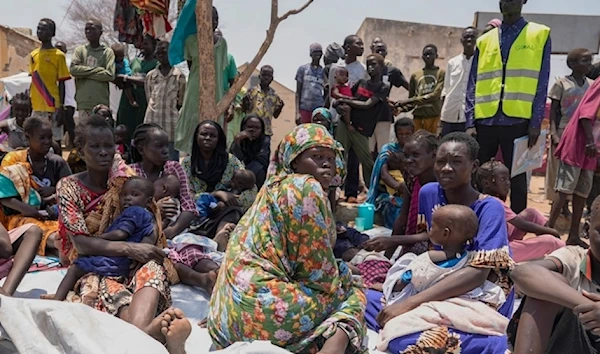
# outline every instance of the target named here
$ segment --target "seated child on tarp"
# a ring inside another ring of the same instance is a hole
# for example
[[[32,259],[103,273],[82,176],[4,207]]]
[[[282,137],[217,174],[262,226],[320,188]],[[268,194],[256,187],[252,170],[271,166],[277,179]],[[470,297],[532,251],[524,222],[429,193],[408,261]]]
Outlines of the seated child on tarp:
[[[172,217],[168,219],[166,217],[163,221],[163,230],[168,227],[176,221],[181,213],[181,206],[179,198],[180,196],[181,183],[178,177],[174,175],[170,174],[162,176],[154,182],[155,193],[154,194],[154,199],[158,202],[164,199],[169,199],[174,202],[177,206],[178,212]]]
[[[382,253],[366,251],[361,248],[362,244],[369,240],[369,236],[358,231],[352,228],[345,228],[339,222],[337,226],[338,234],[334,248],[334,254],[336,258],[341,259],[346,262],[354,275],[360,275],[363,279],[364,283],[369,287],[381,290],[382,285],[386,278],[386,275],[391,266],[391,261],[385,257]]]
[[[153,201],[154,191],[154,186],[152,182],[144,178],[138,177],[131,177],[123,185],[120,196],[120,203],[122,212],[106,230],[104,234],[97,236],[105,240],[155,244],[158,235],[153,214],[148,209]],[[54,299],[60,301],[65,300],[69,291],[73,289],[77,281],[87,273],[93,273],[103,276],[127,276],[130,271],[132,260],[127,257],[85,256],[79,256],[69,268],[65,277],[60,284]]]
[[[237,196],[241,195],[244,191],[252,189],[256,184],[256,178],[252,170],[236,170],[227,188],[227,191]],[[196,202],[197,210],[201,218],[208,218],[212,212],[217,211],[225,207],[225,205],[222,201],[218,201],[211,193],[202,193]]]

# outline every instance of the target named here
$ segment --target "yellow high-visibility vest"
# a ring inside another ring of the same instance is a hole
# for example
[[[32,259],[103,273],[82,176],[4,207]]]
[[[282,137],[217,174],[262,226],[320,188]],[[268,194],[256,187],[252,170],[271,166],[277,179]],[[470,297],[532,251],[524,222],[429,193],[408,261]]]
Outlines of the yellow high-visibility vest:
[[[502,110],[507,116],[517,118],[530,119],[533,111],[533,102],[536,94],[545,46],[550,34],[550,28],[540,24],[528,23],[519,35],[510,49],[507,62],[503,63],[500,45],[499,29],[495,29],[487,33],[478,39],[477,46],[479,50],[475,99],[475,119],[484,119],[494,117],[497,113],[502,101]]]

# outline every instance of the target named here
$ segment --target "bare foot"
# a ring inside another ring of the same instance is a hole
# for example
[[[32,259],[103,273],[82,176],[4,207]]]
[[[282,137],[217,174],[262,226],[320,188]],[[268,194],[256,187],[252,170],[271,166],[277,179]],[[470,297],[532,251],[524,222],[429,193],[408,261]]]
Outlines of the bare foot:
[[[170,308],[165,311],[152,320],[150,324],[143,330],[153,338],[161,343],[166,344],[166,339],[162,332],[162,327],[168,327],[170,323],[175,317],[175,309]]]
[[[167,326],[162,325],[161,332],[166,340],[166,348],[170,354],[185,354],[185,343],[191,332],[191,325],[180,309],[173,309],[174,317]]]
[[[217,232],[213,240],[218,244],[218,251],[222,251],[221,252],[225,251],[231,233],[235,229],[236,225],[232,223],[227,223],[222,229]]]
[[[568,238],[566,242],[566,246],[567,245],[579,246],[585,249],[589,249],[589,245],[578,237],[576,239],[574,238]]]

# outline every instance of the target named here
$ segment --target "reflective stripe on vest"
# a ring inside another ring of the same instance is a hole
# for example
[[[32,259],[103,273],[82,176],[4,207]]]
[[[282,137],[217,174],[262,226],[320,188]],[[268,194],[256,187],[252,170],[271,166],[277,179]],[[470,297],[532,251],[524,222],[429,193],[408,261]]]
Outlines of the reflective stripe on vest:
[[[510,117],[530,119],[533,111],[533,102],[536,94],[545,46],[550,34],[550,29],[546,26],[529,22],[521,32],[510,49],[506,68],[503,64],[499,36],[499,30],[495,29],[487,33],[478,39],[477,45],[479,50],[475,99],[475,119],[484,119],[494,117],[498,112],[501,100],[503,112]]]

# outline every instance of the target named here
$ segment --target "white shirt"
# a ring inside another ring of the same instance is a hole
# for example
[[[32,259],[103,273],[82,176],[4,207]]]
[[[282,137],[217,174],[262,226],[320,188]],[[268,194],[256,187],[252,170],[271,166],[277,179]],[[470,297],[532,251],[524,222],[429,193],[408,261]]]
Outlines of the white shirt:
[[[75,95],[76,91],[75,84],[75,80],[76,79],[72,78],[69,80],[65,81],[65,92],[64,105],[67,107],[72,107],[76,109],[77,108],[77,104],[75,100]],[[66,61],[69,68],[70,66],[70,60]]]
[[[473,57],[467,59],[464,53],[450,59],[447,65],[444,86],[441,97],[445,97],[444,103],[441,114],[441,121],[449,123],[462,123],[466,122],[465,112],[466,94]]]

